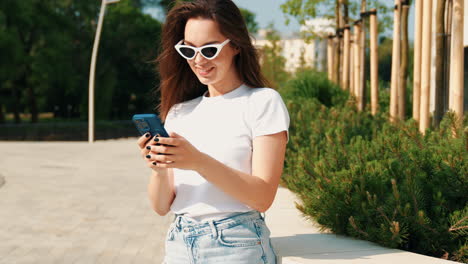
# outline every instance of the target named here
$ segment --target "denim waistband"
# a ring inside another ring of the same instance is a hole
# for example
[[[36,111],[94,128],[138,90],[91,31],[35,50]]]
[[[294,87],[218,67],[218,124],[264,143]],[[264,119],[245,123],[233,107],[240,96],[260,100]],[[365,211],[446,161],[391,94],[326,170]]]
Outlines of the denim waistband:
[[[224,219],[203,221],[204,222],[195,222],[188,218],[183,215],[176,215],[176,216],[172,225],[176,229],[185,233],[189,236],[196,236],[203,235],[211,233],[215,236],[217,236],[217,232],[220,230],[229,228],[238,225],[243,222],[248,221],[260,219],[265,219],[258,211],[250,211],[248,212],[241,213],[229,217]]]

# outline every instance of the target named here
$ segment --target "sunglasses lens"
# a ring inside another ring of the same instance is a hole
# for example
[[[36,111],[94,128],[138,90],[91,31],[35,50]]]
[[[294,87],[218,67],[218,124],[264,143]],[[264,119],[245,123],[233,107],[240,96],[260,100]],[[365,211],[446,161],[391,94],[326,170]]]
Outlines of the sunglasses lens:
[[[206,47],[208,48],[203,48],[201,51],[204,56],[208,58],[211,58],[216,55],[217,51],[217,48],[215,47]]]
[[[195,55],[195,51],[192,49],[184,47],[182,47],[179,49],[181,53],[185,56],[189,58],[191,58]]]

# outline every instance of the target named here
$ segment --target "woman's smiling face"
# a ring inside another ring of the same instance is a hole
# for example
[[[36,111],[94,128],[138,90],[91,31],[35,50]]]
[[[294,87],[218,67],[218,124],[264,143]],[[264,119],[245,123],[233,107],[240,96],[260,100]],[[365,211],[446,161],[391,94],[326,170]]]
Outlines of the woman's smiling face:
[[[240,52],[229,43],[226,44],[216,58],[209,60],[205,58],[198,52],[193,60],[186,60],[201,83],[211,86],[223,86],[224,83],[230,83],[234,80],[238,79],[235,65],[234,64],[234,57]],[[199,47],[210,44],[221,44],[228,38],[220,33],[218,24],[213,20],[201,18],[191,18],[186,23],[184,35],[184,44],[195,47]]]

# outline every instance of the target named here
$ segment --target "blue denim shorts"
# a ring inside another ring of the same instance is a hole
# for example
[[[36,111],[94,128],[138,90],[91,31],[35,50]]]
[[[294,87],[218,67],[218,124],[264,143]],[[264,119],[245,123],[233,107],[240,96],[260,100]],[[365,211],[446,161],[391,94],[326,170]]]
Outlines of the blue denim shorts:
[[[168,232],[165,244],[166,248],[163,264],[261,264],[276,264],[276,256],[271,245],[270,238],[270,231],[266,225],[263,217],[257,210],[244,213],[240,213],[224,219],[211,221],[197,222],[181,215],[177,215]]]

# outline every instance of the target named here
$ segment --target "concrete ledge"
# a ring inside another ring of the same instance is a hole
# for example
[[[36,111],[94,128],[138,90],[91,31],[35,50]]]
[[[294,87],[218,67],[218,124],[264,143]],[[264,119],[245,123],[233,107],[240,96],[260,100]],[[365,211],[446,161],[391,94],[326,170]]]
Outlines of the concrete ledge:
[[[385,248],[374,243],[342,236],[320,231],[312,222],[305,219],[299,211],[295,208],[294,203],[299,201],[292,192],[284,188],[279,188],[275,201],[271,208],[266,212],[266,221],[271,231],[272,242],[278,257],[278,264],[298,264],[317,263],[322,264],[341,263],[345,264],[349,263],[382,264],[409,264],[420,263],[435,264],[458,263],[396,249]]]

